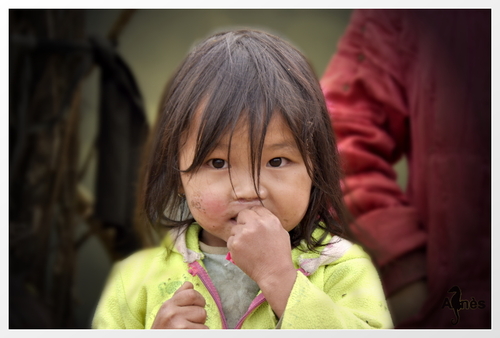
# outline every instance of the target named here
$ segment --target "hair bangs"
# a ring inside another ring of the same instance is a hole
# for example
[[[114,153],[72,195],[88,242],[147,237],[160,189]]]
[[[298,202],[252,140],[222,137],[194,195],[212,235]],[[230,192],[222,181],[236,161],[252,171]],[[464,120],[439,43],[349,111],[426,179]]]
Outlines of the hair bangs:
[[[194,131],[198,136],[197,145],[193,162],[186,172],[197,170],[204,162],[206,158],[224,136],[229,135],[230,140],[238,123],[243,120],[248,125],[248,132],[251,160],[254,164],[254,177],[259,177],[258,168],[268,124],[274,113],[282,110],[284,105],[276,99],[276,87],[269,84],[269,77],[274,82],[279,82],[275,71],[266,67],[262,67],[262,61],[257,52],[260,48],[252,48],[251,44],[252,40],[241,43],[245,36],[241,36],[236,39],[228,39],[226,44],[217,46],[219,50],[212,53],[212,57],[222,61],[214,73],[213,69],[206,68],[212,78],[209,84],[204,86],[202,96],[197,113],[199,117],[198,129]],[[231,145],[229,141],[228,149],[229,153]]]

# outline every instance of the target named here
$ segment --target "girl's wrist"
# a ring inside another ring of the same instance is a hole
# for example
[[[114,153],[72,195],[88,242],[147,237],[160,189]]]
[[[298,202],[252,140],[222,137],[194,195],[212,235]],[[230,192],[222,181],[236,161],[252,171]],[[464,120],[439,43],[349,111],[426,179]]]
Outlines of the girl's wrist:
[[[268,275],[265,279],[257,282],[267,301],[277,316],[281,318],[296,280],[297,272],[293,265],[291,268],[287,268]]]
[[[271,289],[271,290],[278,286],[278,287],[284,284],[289,284],[293,285],[295,281],[296,277],[296,268],[292,268],[288,269],[268,275],[257,283],[263,291],[265,290]]]

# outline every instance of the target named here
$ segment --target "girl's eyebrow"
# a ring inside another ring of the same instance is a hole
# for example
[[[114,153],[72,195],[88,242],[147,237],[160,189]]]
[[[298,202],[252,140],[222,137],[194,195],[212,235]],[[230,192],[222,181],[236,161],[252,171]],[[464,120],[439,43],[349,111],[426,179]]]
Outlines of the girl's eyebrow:
[[[288,149],[286,148],[293,150],[297,149],[297,147],[295,141],[291,140],[279,140],[278,142],[272,143],[264,143],[264,148],[271,150],[275,150]],[[227,150],[229,146],[229,143],[225,142],[220,142],[212,149],[217,150]]]
[[[288,141],[283,141],[285,142],[281,142],[269,144],[265,144],[264,147],[265,147],[272,150],[279,150],[288,148],[293,150],[298,148],[297,147],[295,143],[296,142]]]
[[[217,150],[221,150],[219,149],[227,150],[229,148],[229,144],[228,143],[224,143],[218,142],[214,148],[212,149]]]

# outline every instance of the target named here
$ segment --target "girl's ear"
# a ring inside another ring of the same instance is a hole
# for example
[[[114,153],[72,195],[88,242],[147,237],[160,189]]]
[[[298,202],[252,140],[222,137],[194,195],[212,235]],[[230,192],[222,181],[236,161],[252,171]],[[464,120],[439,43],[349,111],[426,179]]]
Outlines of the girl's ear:
[[[178,190],[178,195],[183,196],[185,195],[185,192],[183,187],[181,184],[181,188],[180,186]]]

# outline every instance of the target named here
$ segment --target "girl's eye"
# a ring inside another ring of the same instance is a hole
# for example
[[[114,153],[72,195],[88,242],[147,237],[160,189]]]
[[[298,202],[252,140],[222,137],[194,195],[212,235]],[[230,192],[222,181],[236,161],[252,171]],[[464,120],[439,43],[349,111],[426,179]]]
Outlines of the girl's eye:
[[[285,159],[281,157],[277,157],[272,159],[268,162],[269,166],[274,167],[280,167],[286,161]]]
[[[209,165],[216,169],[222,169],[226,167],[227,162],[225,160],[221,159],[213,159],[209,161]]]

